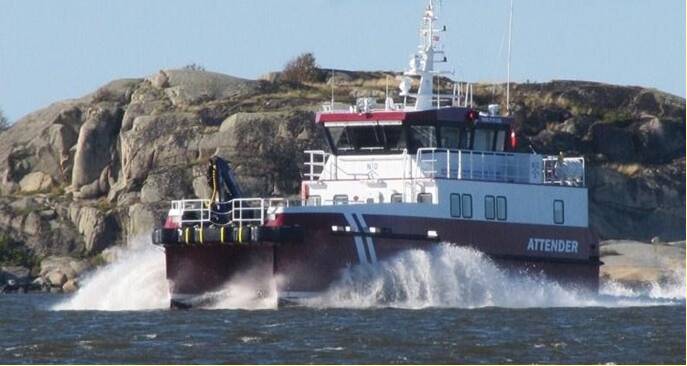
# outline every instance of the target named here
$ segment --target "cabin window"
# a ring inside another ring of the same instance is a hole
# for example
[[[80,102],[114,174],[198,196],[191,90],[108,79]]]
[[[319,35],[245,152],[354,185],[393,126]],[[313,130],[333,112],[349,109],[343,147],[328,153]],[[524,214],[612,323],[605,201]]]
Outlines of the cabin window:
[[[494,130],[486,129],[475,129],[474,146],[474,150],[483,151],[489,151],[493,150]]]
[[[553,215],[554,223],[557,224],[563,224],[564,222],[564,202],[561,200],[554,200],[553,205]]]
[[[403,125],[381,125],[380,128],[382,130],[386,145],[389,150],[403,151],[406,147],[406,140],[404,136],[403,129]]]
[[[464,130],[460,137],[460,148],[463,149],[469,149],[470,147],[472,133],[471,130]]]
[[[400,123],[396,124],[373,124],[372,122],[362,125],[357,122],[351,122],[352,125],[327,126],[326,130],[331,140],[333,149],[340,153],[344,152],[364,152],[388,150],[393,151],[403,151],[406,147],[406,141],[404,128]]]
[[[507,201],[505,196],[497,196],[496,199],[496,218],[503,221],[507,219]]]
[[[488,220],[494,220],[495,218],[495,200],[494,196],[488,195],[486,196],[485,197],[485,218]]]
[[[333,200],[334,205],[337,205],[348,204],[348,196],[346,195],[334,195]]]
[[[432,194],[430,193],[419,193],[417,197],[417,202],[419,203],[432,204]]]
[[[332,140],[333,144],[336,148],[338,150],[342,151],[353,150],[353,146],[351,142],[350,138],[345,128],[346,127],[342,127],[337,126],[335,127],[329,127],[328,130]]]
[[[472,196],[469,194],[463,194],[462,197],[462,206],[461,204],[462,212],[462,216],[465,218],[472,218]]]
[[[462,195],[454,193],[450,195],[450,212],[452,217],[460,217],[461,213],[461,196]]]
[[[352,143],[356,150],[380,150],[384,149],[384,142],[380,132],[375,126],[352,126],[346,128],[349,134]]]
[[[403,200],[402,195],[401,193],[393,193],[390,198],[390,202],[393,203],[402,203]]]
[[[374,198],[367,198],[366,201],[367,205],[368,204],[374,203]]]
[[[498,151],[504,151],[506,131],[502,130],[498,130],[496,136],[496,143],[495,150]]]
[[[424,148],[429,148],[437,146],[436,141],[436,128],[431,125],[410,125],[410,132],[411,144],[413,149]]]
[[[307,198],[307,202],[306,200],[308,206],[317,206],[321,205],[321,197],[318,195],[312,195]]]
[[[460,144],[461,130],[459,127],[454,127],[442,126],[440,132],[441,130],[441,147],[452,149],[457,149],[461,148]]]

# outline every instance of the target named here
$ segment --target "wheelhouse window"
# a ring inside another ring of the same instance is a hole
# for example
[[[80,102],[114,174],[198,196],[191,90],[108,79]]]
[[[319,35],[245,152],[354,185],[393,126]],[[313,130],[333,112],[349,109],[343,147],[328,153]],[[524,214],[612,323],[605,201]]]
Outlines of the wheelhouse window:
[[[417,196],[417,202],[419,203],[428,204],[432,204],[432,194],[430,193],[419,193]]]
[[[334,126],[332,127],[328,127],[327,130],[331,138],[333,144],[338,151],[348,151],[353,150],[353,146],[350,139],[349,135],[345,127],[341,126]]]
[[[485,197],[485,219],[490,220],[494,220],[495,218],[495,200],[494,196],[488,195],[486,196]]]
[[[497,196],[496,199],[496,217],[498,220],[505,221],[507,218],[507,201],[505,196]]]
[[[393,203],[402,203],[403,200],[402,195],[401,193],[393,193],[390,197],[390,202]]]
[[[440,128],[441,142],[440,146],[444,148],[457,149],[461,148],[460,144],[461,130],[459,127],[449,126],[443,126]]]
[[[402,152],[406,147],[406,141],[403,127],[399,121],[383,121],[379,122],[346,122],[335,125],[327,125],[325,126],[333,148],[339,153],[355,152],[364,153],[379,151],[385,151]]]
[[[490,129],[479,128],[475,130],[474,145],[474,150],[483,151],[489,151],[493,150],[494,137],[495,131]]]
[[[392,151],[396,151],[400,152],[406,149],[406,142],[404,130],[402,125],[392,125],[384,124],[379,126],[382,131],[382,135],[385,139],[385,144],[386,148]]]
[[[554,200],[553,205],[553,215],[554,223],[557,224],[563,224],[564,222],[564,202],[561,200]]]
[[[496,143],[495,150],[498,151],[504,151],[505,145],[505,143],[506,131],[502,130],[498,130],[496,134]]]
[[[462,206],[461,204],[462,212],[462,216],[465,218],[472,218],[472,196],[469,194],[463,194],[462,197]]]
[[[435,126],[431,125],[411,125],[409,129],[411,147],[413,150],[421,148],[429,148],[437,146],[436,135],[436,130]]]
[[[450,196],[450,212],[452,217],[460,217],[461,213],[461,195],[459,194],[452,193]]]

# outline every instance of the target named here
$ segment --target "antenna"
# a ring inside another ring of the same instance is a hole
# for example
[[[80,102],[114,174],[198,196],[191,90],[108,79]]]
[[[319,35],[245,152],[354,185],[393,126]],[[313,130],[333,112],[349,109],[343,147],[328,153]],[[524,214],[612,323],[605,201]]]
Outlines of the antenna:
[[[512,27],[513,7],[513,0],[510,0],[509,22],[508,41],[508,50],[507,71],[507,75],[506,98],[506,107],[507,115],[510,115],[510,76],[511,54]]]
[[[389,96],[389,76],[387,73],[385,80],[386,84],[385,89],[385,98],[386,100]]]
[[[334,73],[332,69],[331,72],[332,77],[330,77],[331,89],[331,109],[334,110],[335,97],[334,90],[335,82]]]

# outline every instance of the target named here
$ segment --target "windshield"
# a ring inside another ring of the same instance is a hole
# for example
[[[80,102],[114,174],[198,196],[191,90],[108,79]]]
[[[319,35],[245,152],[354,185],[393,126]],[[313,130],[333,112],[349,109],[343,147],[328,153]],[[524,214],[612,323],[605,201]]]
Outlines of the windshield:
[[[355,151],[365,152],[390,150],[393,151],[402,151],[406,146],[402,125],[397,125],[334,126],[326,127],[333,145],[338,152]]]

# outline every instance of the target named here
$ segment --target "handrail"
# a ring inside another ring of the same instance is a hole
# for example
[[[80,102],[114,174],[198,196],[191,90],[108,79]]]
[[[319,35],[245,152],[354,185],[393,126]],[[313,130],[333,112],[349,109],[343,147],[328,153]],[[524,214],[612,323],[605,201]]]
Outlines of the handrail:
[[[542,184],[551,184],[575,186],[585,186],[585,162],[583,157],[576,157],[564,158],[553,156],[544,156],[536,155],[539,159],[537,165],[532,165],[531,154],[525,154],[509,152],[465,150],[444,148],[419,148],[416,153],[414,169],[419,173],[414,175],[430,178],[464,179]],[[541,179],[537,173],[533,175],[531,169],[542,169]],[[541,164],[541,168],[537,168],[538,164]]]

